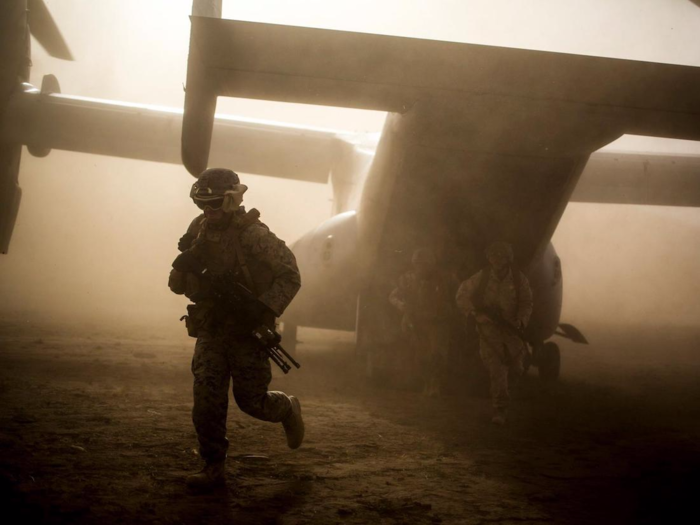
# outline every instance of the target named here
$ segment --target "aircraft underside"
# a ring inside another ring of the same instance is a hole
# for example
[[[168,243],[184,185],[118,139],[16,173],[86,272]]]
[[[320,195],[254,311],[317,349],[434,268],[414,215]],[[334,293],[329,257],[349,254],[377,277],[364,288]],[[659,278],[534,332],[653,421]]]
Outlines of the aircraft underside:
[[[399,317],[387,300],[400,275],[409,269],[412,253],[419,248],[430,248],[436,253],[442,268],[464,280],[486,265],[483,249],[495,240],[505,240],[516,246],[518,263],[528,275],[535,297],[535,309],[528,333],[536,347],[554,334],[559,324],[562,295],[561,264],[550,242],[539,246],[552,220],[551,203],[561,201],[580,173],[581,162],[505,158],[494,155],[477,155],[458,150],[431,150],[421,146],[420,138],[425,136],[422,121],[408,115],[390,114],[364,187],[358,212],[335,217],[297,242],[293,247],[302,271],[303,289],[284,316],[285,326],[304,326],[357,331],[358,352],[370,360],[372,354],[402,343]],[[524,162],[539,176],[529,177]],[[562,177],[558,170],[569,170],[569,177]]]
[[[184,111],[57,95],[58,83],[48,78],[40,91],[26,84],[30,62],[27,5],[33,13],[31,31],[54,56],[70,59],[70,54],[42,1],[12,0],[1,7],[0,89],[0,245],[6,252],[21,196],[17,180],[22,144],[41,157],[54,148],[183,164],[195,176],[216,162],[241,172],[334,183],[335,211],[357,210],[331,219],[295,244],[304,282],[301,293],[285,316],[286,324],[356,330],[360,355],[396,341],[397,319],[386,298],[416,248],[433,248],[445,269],[464,279],[484,265],[483,249],[496,239],[513,243],[517,264],[527,273],[535,295],[535,311],[528,334],[536,348],[557,331],[562,299],[561,265],[550,240],[591,154],[625,133],[692,140],[700,140],[700,72],[698,68],[367,34],[221,20],[220,2],[194,2]],[[656,164],[643,157],[618,163],[616,158],[601,157],[595,164],[606,177],[583,188],[582,201],[698,206],[697,160],[676,166],[672,158]],[[384,111],[389,113],[379,143],[331,131],[215,117],[217,96],[226,96]],[[607,179],[622,166],[637,173],[622,186]],[[672,192],[650,192],[659,187],[674,188]]]

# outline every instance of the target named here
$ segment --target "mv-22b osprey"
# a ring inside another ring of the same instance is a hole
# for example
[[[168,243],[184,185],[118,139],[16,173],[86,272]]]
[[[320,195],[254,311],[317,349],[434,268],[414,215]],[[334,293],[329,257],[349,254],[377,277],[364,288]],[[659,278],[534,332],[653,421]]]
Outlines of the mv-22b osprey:
[[[534,292],[535,310],[526,334],[542,375],[557,377],[560,353],[554,343],[544,343],[556,333],[583,342],[578,330],[560,323],[563,269],[550,241],[568,201],[700,206],[700,163],[697,158],[594,153],[624,134],[700,140],[700,68],[505,48],[236,21],[221,19],[221,0],[194,1],[184,112],[61,95],[55,77],[46,77],[40,91],[28,84],[29,29],[52,55],[69,58],[69,52],[41,0],[5,0],[0,11],[0,245],[6,253],[19,204],[18,169],[22,144],[34,155],[46,155],[52,148],[183,164],[194,177],[208,166],[225,166],[241,172],[333,184],[335,215],[293,245],[304,279],[301,292],[284,316],[286,339],[294,339],[297,325],[357,331],[358,355],[371,365],[377,352],[396,343],[396,320],[387,300],[392,283],[407,266],[413,249],[430,246],[440,256],[441,264],[464,277],[479,267],[479,256],[488,243],[500,239],[514,244],[518,265],[526,271]],[[384,111],[388,113],[382,133],[377,137],[215,115],[217,96],[225,96]]]

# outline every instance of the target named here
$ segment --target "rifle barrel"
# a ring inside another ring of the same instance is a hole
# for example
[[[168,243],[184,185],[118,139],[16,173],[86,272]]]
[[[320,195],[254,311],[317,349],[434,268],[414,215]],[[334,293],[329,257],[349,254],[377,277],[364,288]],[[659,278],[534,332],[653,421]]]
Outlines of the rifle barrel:
[[[266,346],[267,353],[271,360],[286,374],[291,369],[290,365],[283,360],[279,355],[270,348]]]
[[[301,365],[280,345],[276,345],[276,348],[280,350],[287,359],[289,359],[296,368],[299,369]]]

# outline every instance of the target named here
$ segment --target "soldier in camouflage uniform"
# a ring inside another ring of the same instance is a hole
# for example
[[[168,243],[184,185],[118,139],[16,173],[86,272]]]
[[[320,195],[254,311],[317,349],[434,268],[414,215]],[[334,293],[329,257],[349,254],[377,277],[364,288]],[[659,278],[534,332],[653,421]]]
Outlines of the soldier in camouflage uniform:
[[[495,312],[502,320],[522,330],[527,326],[533,309],[532,293],[527,278],[513,264],[513,252],[509,243],[497,242],[487,248],[486,253],[490,266],[478,272],[460,285],[456,298],[457,304],[465,315],[475,314],[480,340],[480,354],[483,362],[489,373],[494,414],[491,422],[501,425],[505,423],[510,399],[508,382],[510,373],[512,381],[517,381],[524,372],[523,363],[527,350],[525,341],[493,320],[485,311]]]
[[[418,371],[421,380],[424,396],[439,396],[443,391],[446,378],[446,369],[455,310],[453,304],[453,299],[458,283],[453,275],[438,268],[434,253],[427,249],[419,249],[413,254],[412,261],[413,269],[402,275],[399,279],[398,285],[389,296],[390,303],[402,313],[402,330],[409,339],[413,368]]]
[[[213,168],[203,172],[192,188],[191,197],[204,213],[194,220],[178,244],[182,258],[193,261],[192,271],[171,271],[169,286],[174,293],[187,295],[195,304],[188,307],[188,333],[197,337],[192,364],[194,379],[193,420],[200,446],[200,455],[207,464],[201,472],[188,477],[188,486],[198,489],[208,489],[225,481],[224,462],[227,452],[226,423],[229,383],[233,380],[233,396],[242,411],[260,420],[283,423],[289,448],[298,448],[303,441],[304,429],[299,400],[282,392],[267,391],[272,376],[270,362],[251,335],[251,331],[262,324],[274,327],[275,317],[280,316],[300,288],[300,277],[294,256],[287,246],[260,221],[257,210],[246,211],[241,205],[243,194],[247,189],[232,170]],[[217,300],[216,287],[225,282],[216,278],[223,275],[243,285],[259,297],[260,303],[243,312],[224,307]]]

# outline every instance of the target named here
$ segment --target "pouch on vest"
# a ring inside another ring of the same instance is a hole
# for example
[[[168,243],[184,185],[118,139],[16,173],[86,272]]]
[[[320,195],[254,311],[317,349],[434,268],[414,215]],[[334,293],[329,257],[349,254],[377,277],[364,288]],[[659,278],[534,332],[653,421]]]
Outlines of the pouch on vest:
[[[188,314],[180,318],[181,322],[184,319],[188,335],[196,339],[206,323],[208,310],[200,305],[190,304],[186,306]]]
[[[185,274],[172,269],[170,273],[168,281],[168,285],[171,291],[176,294],[180,295],[184,294],[186,290],[185,281]]]

